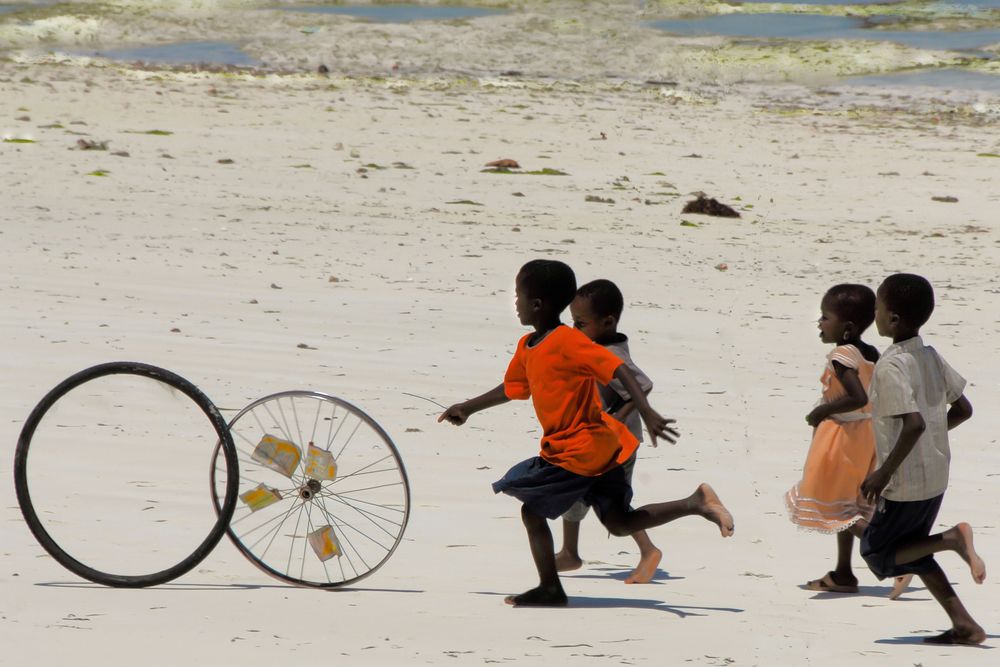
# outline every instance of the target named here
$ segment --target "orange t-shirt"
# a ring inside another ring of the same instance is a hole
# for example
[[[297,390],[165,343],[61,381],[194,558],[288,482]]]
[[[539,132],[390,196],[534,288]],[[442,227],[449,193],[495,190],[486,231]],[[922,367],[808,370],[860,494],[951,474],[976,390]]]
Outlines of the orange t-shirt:
[[[575,329],[560,325],[533,347],[527,347],[528,334],[521,338],[504,378],[504,390],[507,397],[514,400],[531,398],[543,432],[540,455],[546,461],[582,476],[597,476],[626,461],[636,450],[638,442],[625,425],[603,412],[597,384],[608,384],[623,360]]]

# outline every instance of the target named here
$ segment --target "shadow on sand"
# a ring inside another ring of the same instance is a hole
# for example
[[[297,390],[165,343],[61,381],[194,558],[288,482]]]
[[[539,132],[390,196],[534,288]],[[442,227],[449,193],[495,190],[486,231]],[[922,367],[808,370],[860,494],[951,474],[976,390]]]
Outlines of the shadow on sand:
[[[803,584],[798,587],[802,590],[815,593],[810,599],[819,600],[864,597],[880,598],[888,603],[893,602],[898,603],[902,602],[925,601],[931,599],[930,597],[912,597],[915,593],[927,591],[923,588],[908,588],[904,594],[895,600],[889,600],[888,595],[892,589],[890,586],[859,586],[859,591],[856,593],[841,593],[829,591],[813,591]]]
[[[154,588],[159,591],[234,591],[268,589],[288,589],[307,588],[280,584],[208,584],[186,583],[168,583],[149,588]],[[316,589],[326,592],[349,593],[424,593],[424,590],[344,587]],[[91,582],[37,582],[35,586],[61,588],[96,589],[114,589],[114,588]]]
[[[574,609],[618,609],[622,608],[651,610],[671,613],[681,618],[692,616],[706,616],[710,614],[701,612],[742,613],[746,610],[739,608],[690,606],[684,605],[672,605],[660,600],[632,599],[629,598],[570,596],[567,608]],[[487,591],[475,591],[473,594],[506,597],[507,594]]]
[[[560,573],[561,577],[572,579],[605,579],[609,578],[618,580],[624,582],[627,577],[631,574],[632,569],[622,569],[615,567],[605,567],[601,568],[591,568],[589,569],[603,574],[587,574],[576,571],[569,573]],[[668,581],[685,579],[683,577],[675,576],[671,576],[669,572],[658,568],[656,571],[650,584],[658,584]]]
[[[917,645],[930,647],[953,646],[960,646],[964,648],[987,649],[991,649],[996,648],[985,644],[975,645],[954,645],[928,644],[924,642],[924,638],[933,636],[935,635],[910,635],[877,640],[873,643],[887,645]],[[987,634],[987,640],[1000,638],[1000,635],[991,635]]]

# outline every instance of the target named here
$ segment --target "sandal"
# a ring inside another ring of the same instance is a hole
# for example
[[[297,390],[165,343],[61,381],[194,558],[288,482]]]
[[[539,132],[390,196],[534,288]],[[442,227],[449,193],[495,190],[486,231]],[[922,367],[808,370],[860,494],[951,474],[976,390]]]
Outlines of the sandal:
[[[834,581],[834,573],[831,571],[819,579],[810,581],[804,586],[808,590],[822,592],[845,593],[858,593],[859,589],[857,584],[844,585],[838,584]]]

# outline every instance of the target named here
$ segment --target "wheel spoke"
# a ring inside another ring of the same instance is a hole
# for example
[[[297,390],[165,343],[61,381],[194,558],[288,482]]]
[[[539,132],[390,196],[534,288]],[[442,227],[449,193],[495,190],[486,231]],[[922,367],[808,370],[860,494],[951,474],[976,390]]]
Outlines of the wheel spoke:
[[[331,499],[348,506],[360,513],[365,513],[401,528],[403,526],[402,522],[398,522],[371,511],[362,508],[354,504],[359,502],[377,507],[383,509],[391,511],[401,511],[391,506],[379,504],[355,499],[348,500],[341,497],[335,493],[325,493],[322,497]]]
[[[361,472],[389,458],[393,458],[392,454],[387,454],[387,455],[355,471],[344,475],[338,474],[337,478],[330,483],[334,484],[343,480],[363,473]],[[395,468],[385,469],[395,471],[399,469],[394,467]],[[374,472],[380,472],[379,470]]]
[[[375,526],[384,532],[391,538],[395,539],[396,535],[388,530],[370,517],[374,516],[398,527],[401,525],[374,514],[361,509],[346,502],[334,495],[331,499],[339,502],[353,509]]]
[[[350,443],[354,436],[357,432],[360,427],[364,422],[359,416],[359,421],[345,443],[341,448],[337,455],[338,459],[343,453],[343,452]]]
[[[325,504],[321,499],[320,503],[327,520],[330,524],[339,529],[340,528],[340,524],[336,517],[326,511]],[[347,559],[349,566],[357,577],[359,573],[346,549],[344,549],[342,545],[341,550],[345,558]],[[343,538],[352,549],[354,548],[350,541],[343,535],[343,531],[338,531],[339,538],[337,539]],[[364,562],[358,553],[356,549],[354,549],[356,554]]]

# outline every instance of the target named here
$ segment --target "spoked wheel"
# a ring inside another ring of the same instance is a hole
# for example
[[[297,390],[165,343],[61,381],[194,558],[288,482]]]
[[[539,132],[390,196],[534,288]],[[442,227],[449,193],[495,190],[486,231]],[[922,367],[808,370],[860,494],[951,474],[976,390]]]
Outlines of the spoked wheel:
[[[288,391],[261,398],[240,411],[228,424],[238,452],[241,472],[239,498],[228,532],[232,541],[253,564],[272,576],[298,586],[331,588],[354,583],[376,571],[392,554],[402,538],[408,520],[409,506],[408,480],[400,456],[388,435],[371,417],[350,403],[329,395],[307,391]],[[219,446],[212,476],[217,507],[222,511],[221,486],[215,480],[223,464]]]
[[[15,490],[24,519],[43,548],[59,563],[81,577],[103,585],[119,587],[145,587],[168,582],[197,566],[222,538],[236,504],[239,475],[236,452],[227,425],[212,402],[188,380],[161,368],[134,362],[114,362],[91,367],[61,382],[38,403],[24,424],[15,453]],[[204,464],[211,455],[218,466],[215,517],[206,505]]]

